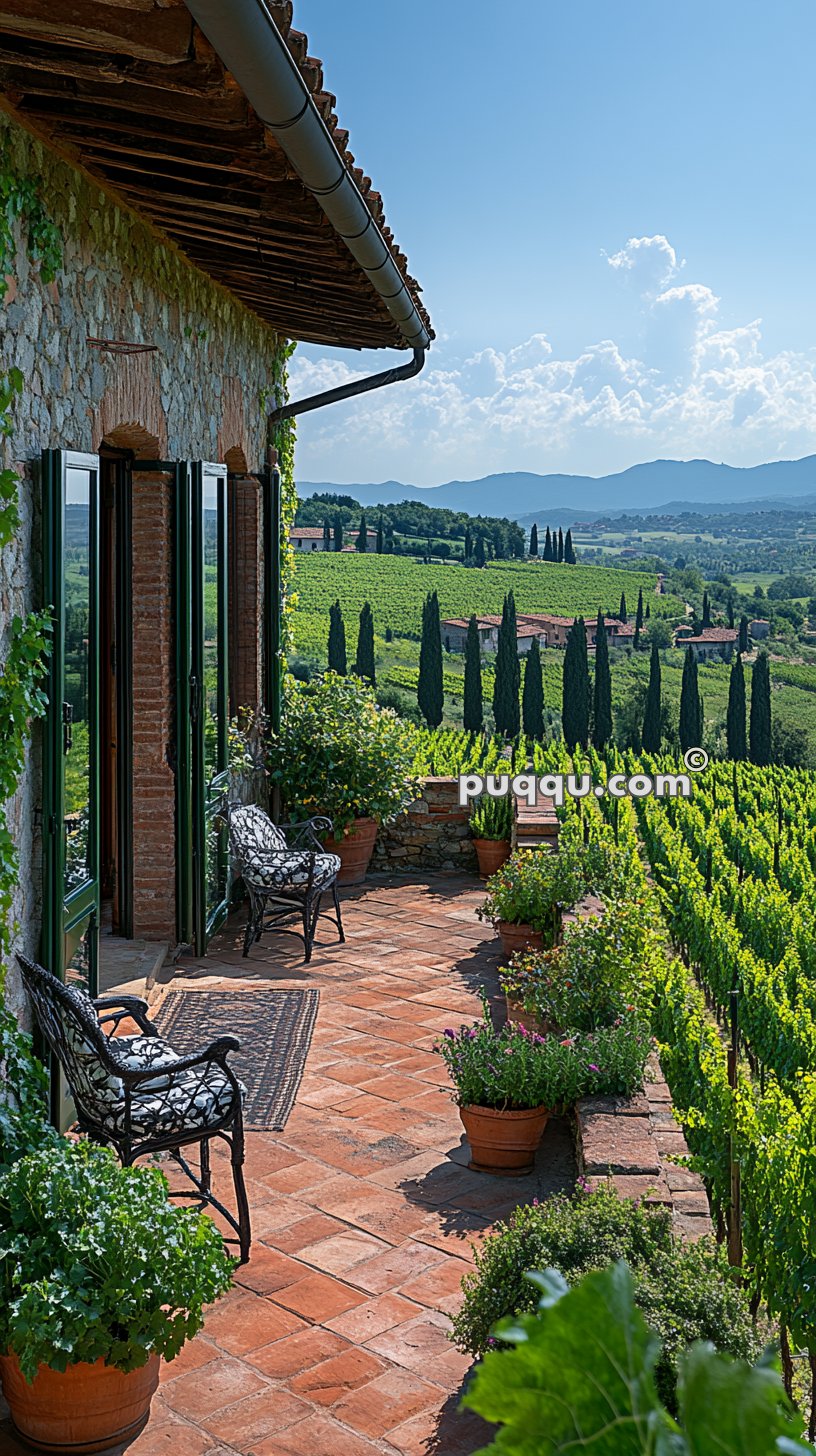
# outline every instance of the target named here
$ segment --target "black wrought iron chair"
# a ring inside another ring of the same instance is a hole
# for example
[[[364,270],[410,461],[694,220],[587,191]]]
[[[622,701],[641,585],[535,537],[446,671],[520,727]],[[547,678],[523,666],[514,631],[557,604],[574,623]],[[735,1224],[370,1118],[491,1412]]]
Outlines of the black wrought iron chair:
[[[196,1195],[184,1190],[172,1196],[195,1197],[217,1209],[237,1235],[241,1263],[248,1261],[251,1241],[250,1215],[244,1180],[243,1088],[226,1058],[241,1045],[235,1036],[226,1035],[190,1055],[179,1055],[148,1018],[146,1001],[129,995],[90,999],[84,991],[61,982],[47,970],[23,956],[18,956],[25,984],[43,1033],[64,1071],[76,1106],[78,1128],[96,1141],[112,1146],[125,1167],[147,1153],[167,1151],[192,1181]],[[211,1184],[210,1140],[220,1136],[229,1147],[238,1216],[233,1215],[214,1195]],[[200,1145],[200,1170],[197,1175],[182,1154],[180,1148],[196,1143]],[[124,1018],[131,1018],[139,1028],[138,1035],[113,1035]]]
[[[332,832],[332,821],[319,815],[301,824],[276,825],[259,806],[234,804],[227,808],[230,844],[234,864],[243,879],[250,900],[250,911],[244,937],[243,956],[248,956],[250,947],[269,929],[290,929],[281,923],[296,914],[301,916],[303,931],[291,931],[303,939],[306,963],[310,962],[318,921],[322,915],[336,923],[341,944],[345,941],[337,885],[340,859],[335,855],[324,851],[319,834]],[[332,896],[333,910],[321,910],[322,897],[327,894]]]

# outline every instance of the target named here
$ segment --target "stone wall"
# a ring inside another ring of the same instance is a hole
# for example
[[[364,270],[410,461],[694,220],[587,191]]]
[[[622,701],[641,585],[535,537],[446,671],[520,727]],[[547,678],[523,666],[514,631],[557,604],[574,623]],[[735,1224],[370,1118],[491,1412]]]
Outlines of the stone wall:
[[[54,283],[44,286],[20,235],[14,272],[0,310],[0,372],[17,365],[24,378],[24,391],[13,407],[13,434],[4,447],[4,462],[19,472],[21,525],[16,538],[0,555],[0,663],[4,659],[11,619],[41,605],[41,531],[38,466],[43,448],[95,451],[104,443],[133,450],[142,458],[226,460],[233,468],[255,470],[261,465],[266,442],[266,402],[280,389],[284,355],[275,332],[197,269],[137,215],[10,118],[0,114],[0,143],[7,145],[14,169],[36,179],[44,202],[62,235],[63,261]],[[28,767],[10,809],[10,824],[20,851],[20,884],[13,913],[19,928],[18,944],[36,953],[39,929],[40,832],[40,747],[36,730]],[[148,508],[150,488],[134,482],[134,519]],[[114,352],[99,341],[144,346],[141,352]],[[8,990],[11,1003],[19,1006],[21,997],[12,971]]]
[[[474,873],[477,868],[475,852],[469,830],[469,810],[458,805],[458,778],[433,777],[423,780],[423,794],[393,823],[382,828],[376,844],[372,864],[372,870],[429,870],[440,869]]]

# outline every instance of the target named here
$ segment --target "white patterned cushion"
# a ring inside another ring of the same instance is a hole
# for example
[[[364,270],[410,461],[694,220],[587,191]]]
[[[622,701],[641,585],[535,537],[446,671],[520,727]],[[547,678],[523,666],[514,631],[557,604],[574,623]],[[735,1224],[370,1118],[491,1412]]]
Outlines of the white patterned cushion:
[[[277,855],[254,859],[251,864],[246,864],[243,871],[243,880],[254,889],[277,890],[284,891],[304,888],[308,881],[312,855],[303,852],[287,851],[285,855]],[[315,854],[313,889],[329,886],[340,870],[340,858],[332,853]]]

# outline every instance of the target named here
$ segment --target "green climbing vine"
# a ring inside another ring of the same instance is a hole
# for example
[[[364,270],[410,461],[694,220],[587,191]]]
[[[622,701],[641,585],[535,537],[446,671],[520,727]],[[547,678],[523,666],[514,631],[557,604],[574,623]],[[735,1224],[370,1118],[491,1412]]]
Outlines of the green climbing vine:
[[[297,604],[297,595],[292,589],[294,566],[293,551],[288,530],[294,525],[297,503],[294,468],[296,433],[296,421],[289,418],[278,425],[270,442],[276,447],[281,478],[281,514],[282,518],[281,563],[284,587],[283,596],[282,647],[284,662],[292,641],[292,617]],[[292,342],[282,342],[277,352],[273,373],[272,389],[264,392],[260,403],[264,411],[271,402],[278,403],[287,399],[288,363],[294,352],[296,345]]]
[[[25,617],[15,616],[10,625],[5,661],[0,669],[0,992],[12,933],[11,914],[18,877],[18,856],[8,822],[8,802],[16,790],[25,762],[30,721],[45,712],[46,700],[42,686],[51,626],[49,613],[31,613]],[[43,283],[54,279],[61,260],[61,234],[44,207],[33,178],[15,169],[7,145],[0,149],[0,299],[6,296],[17,256],[17,225],[22,226],[28,258],[38,267]],[[18,475],[7,465],[0,472],[0,550],[12,543],[19,524]],[[7,440],[12,432],[12,405],[24,386],[23,374],[14,366],[0,377],[0,439]]]

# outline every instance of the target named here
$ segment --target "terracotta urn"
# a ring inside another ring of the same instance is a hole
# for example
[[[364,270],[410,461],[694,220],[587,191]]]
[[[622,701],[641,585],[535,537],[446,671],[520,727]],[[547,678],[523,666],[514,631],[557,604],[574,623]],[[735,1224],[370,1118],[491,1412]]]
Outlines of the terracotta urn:
[[[364,881],[372,855],[379,827],[376,818],[356,818],[340,838],[326,839],[324,846],[325,851],[336,855],[340,858],[341,866],[337,881],[338,885],[353,885]]]
[[[534,929],[528,924],[520,924],[499,920],[496,927],[501,939],[503,952],[508,959],[516,952],[527,950],[539,950],[544,948],[544,940],[543,933]]]
[[[62,1373],[41,1364],[33,1382],[29,1384],[22,1375],[16,1355],[0,1356],[0,1378],[15,1430],[35,1449],[56,1453],[84,1453],[99,1452],[133,1439],[147,1420],[153,1395],[158,1385],[160,1360],[158,1355],[151,1355],[146,1364],[133,1371],[124,1373],[100,1360],[92,1364],[81,1362],[70,1365]]]
[[[504,1111],[470,1105],[458,1108],[471,1151],[470,1169],[505,1176],[520,1176],[532,1171],[537,1150],[550,1115],[549,1109],[542,1107],[518,1111]]]
[[[476,852],[480,878],[486,879],[500,868],[511,855],[511,840],[495,840],[482,838],[473,836],[473,842]]]

